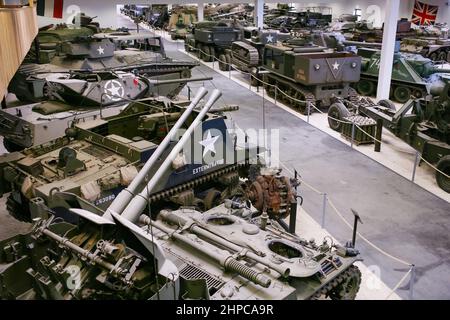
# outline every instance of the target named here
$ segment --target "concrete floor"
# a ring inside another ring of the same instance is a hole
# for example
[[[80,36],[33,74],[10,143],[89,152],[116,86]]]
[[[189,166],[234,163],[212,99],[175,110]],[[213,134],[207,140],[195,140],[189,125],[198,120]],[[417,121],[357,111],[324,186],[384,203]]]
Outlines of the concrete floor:
[[[352,221],[351,209],[358,211],[363,221],[359,228],[360,232],[371,241],[391,254],[416,265],[416,280],[414,286],[414,299],[450,299],[450,221],[447,217],[450,213],[450,204],[425,190],[350,147],[265,100],[266,128],[280,129],[280,160],[289,168],[296,168],[304,180],[321,191],[326,192],[348,221]],[[239,104],[241,109],[228,115],[242,128],[263,128],[263,98],[243,88],[234,82],[205,66],[201,66],[194,69],[193,76],[213,76],[215,80],[204,84],[209,89],[216,87],[222,91],[224,104]],[[375,269],[379,267],[381,280],[390,287],[394,287],[409,268],[383,255],[358,239],[357,246],[364,258],[365,265]],[[304,198],[304,209],[319,224],[322,217],[322,196],[301,185],[299,190]],[[327,206],[325,227],[338,241],[345,242],[351,239],[351,231]],[[4,212],[4,196],[0,203],[0,234],[2,239],[26,228],[27,224],[18,224]],[[182,44],[168,41],[165,46],[170,57],[181,59],[191,59],[177,50]],[[400,287],[397,293],[404,299],[408,298],[409,288],[407,284]]]

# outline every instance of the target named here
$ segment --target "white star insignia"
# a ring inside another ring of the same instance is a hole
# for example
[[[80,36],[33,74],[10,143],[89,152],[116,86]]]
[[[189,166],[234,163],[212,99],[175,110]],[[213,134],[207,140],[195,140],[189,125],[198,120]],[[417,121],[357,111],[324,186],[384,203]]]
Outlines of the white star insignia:
[[[337,61],[332,65],[332,66],[334,70],[338,70],[340,65]]]
[[[198,142],[203,146],[204,146],[203,154],[203,158],[207,153],[209,151],[210,151],[215,154],[216,152],[215,147],[215,143],[219,138],[219,136],[212,137],[210,131],[208,131],[206,139]]]
[[[107,95],[109,99],[113,101],[117,101],[121,99],[124,95],[124,89],[122,85],[119,81],[115,80],[111,80],[107,82],[106,83],[104,87],[104,91]]]
[[[273,41],[273,36],[272,35],[268,35],[266,39],[267,44],[268,43],[272,43]]]
[[[100,55],[103,55],[104,53],[104,47],[103,49],[100,45],[97,50]]]

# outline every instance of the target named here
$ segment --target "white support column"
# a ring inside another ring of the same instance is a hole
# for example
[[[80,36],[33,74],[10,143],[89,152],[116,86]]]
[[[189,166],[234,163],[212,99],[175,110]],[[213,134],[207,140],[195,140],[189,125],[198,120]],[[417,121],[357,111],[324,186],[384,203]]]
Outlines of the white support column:
[[[256,27],[262,29],[263,27],[264,6],[264,0],[255,0],[254,17],[254,22]]]
[[[197,5],[198,9],[197,13],[199,23],[200,22],[204,20],[204,3],[202,2],[198,2]]]
[[[391,82],[394,52],[396,39],[397,24],[399,13],[400,0],[385,0],[386,2],[385,16],[383,36],[379,73],[379,78],[377,90],[377,101],[384,99],[388,99],[389,97]]]

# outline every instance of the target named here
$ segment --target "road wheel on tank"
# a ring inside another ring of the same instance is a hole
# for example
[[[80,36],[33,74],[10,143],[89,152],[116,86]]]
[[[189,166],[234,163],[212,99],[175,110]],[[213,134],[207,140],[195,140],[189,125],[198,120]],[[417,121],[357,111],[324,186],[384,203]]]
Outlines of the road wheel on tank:
[[[398,86],[394,89],[393,96],[396,102],[405,103],[411,98],[412,92],[410,88],[403,86]]]
[[[339,284],[335,287],[329,292],[329,297],[333,300],[354,300],[359,290],[361,282],[361,273],[358,267],[352,265],[343,274],[338,277]]]
[[[196,54],[201,60],[202,58],[202,45],[199,43],[197,43],[195,47],[196,47]]]
[[[412,94],[414,97],[418,99],[421,98],[425,97],[427,94],[426,90],[416,89],[414,89]]]
[[[375,85],[372,81],[363,79],[362,79],[357,83],[356,87],[356,91],[357,90],[359,94],[366,96],[370,96],[374,94],[375,92]]]
[[[446,155],[439,160],[437,164],[437,169],[441,171],[442,172],[436,172],[436,180],[439,187],[445,191],[445,192],[450,193],[450,178],[446,177],[450,175],[450,155]]]
[[[15,199],[13,192],[8,196],[6,203],[6,207],[9,214],[17,220],[25,222],[31,222],[30,210],[29,205],[28,199],[27,199],[22,195],[20,194],[21,203],[17,202]]]
[[[8,139],[4,138],[3,143],[4,146],[7,151],[10,152],[22,151],[24,148],[24,147],[17,144],[13,142]]]
[[[219,69],[222,71],[229,71],[228,66],[226,62],[226,58],[224,54],[220,54],[219,57]]]
[[[430,54],[429,57],[431,60],[436,61],[438,60],[438,53],[436,52],[434,52]]]
[[[441,51],[440,51],[437,58],[439,62],[446,62],[447,58],[447,52],[443,50]]]
[[[205,45],[203,48],[203,56],[202,60],[204,60],[206,62],[211,62],[213,61],[212,50],[213,48],[209,46]]]
[[[228,53],[225,54],[225,55],[227,66],[228,64],[228,70],[232,70],[231,63],[231,55]]]
[[[331,128],[336,131],[340,132],[342,128],[342,122],[344,118],[350,116],[350,113],[343,103],[339,102],[335,102],[329,107],[328,114],[328,121],[330,128]]]
[[[379,105],[389,109],[389,110],[393,110],[392,111],[396,112],[396,108],[393,102],[387,99],[383,99],[378,102]]]

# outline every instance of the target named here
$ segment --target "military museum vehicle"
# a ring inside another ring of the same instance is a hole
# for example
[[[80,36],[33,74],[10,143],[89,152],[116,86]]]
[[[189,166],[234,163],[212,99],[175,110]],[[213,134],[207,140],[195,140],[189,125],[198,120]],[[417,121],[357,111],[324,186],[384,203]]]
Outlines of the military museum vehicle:
[[[447,25],[437,25],[433,26],[421,27],[413,37],[404,37],[401,42],[401,50],[405,52],[416,53],[429,58],[434,61],[441,62],[450,62],[450,48],[449,29]]]
[[[3,155],[0,159],[2,194],[11,191],[7,204],[8,211],[17,218],[28,221],[34,218],[33,208],[34,198],[38,197],[50,208],[64,211],[64,206],[58,198],[53,198],[55,190],[76,195],[84,201],[88,201],[100,208],[105,207],[129,181],[145,161],[153,153],[174,123],[181,119],[176,126],[183,128],[192,122],[193,117],[200,115],[194,108],[201,98],[196,97],[191,105],[184,107],[173,104],[165,105],[165,101],[151,99],[138,100],[131,103],[119,114],[111,117],[76,121],[67,129],[65,135],[49,142],[22,151]],[[198,137],[195,151],[204,145],[215,153],[216,159],[208,165],[200,165],[184,166],[187,150],[172,162],[173,168],[164,176],[168,179],[155,190],[155,199],[162,201],[161,205],[171,203],[203,205],[209,207],[225,193],[234,193],[239,175],[237,171],[246,169],[245,156],[258,156],[250,154],[248,150],[234,145],[231,137],[226,130],[225,117],[211,112],[201,117],[206,138]],[[228,140],[219,151],[221,144],[216,143],[219,134]],[[242,164],[235,163],[234,156],[242,158]],[[184,184],[187,179],[192,180],[192,184]],[[208,187],[201,191],[201,184]],[[194,194],[189,193],[195,187]],[[291,208],[284,208],[287,213]],[[205,107],[211,104],[212,99]],[[231,157],[226,161],[225,157]]]
[[[243,40],[242,30],[239,27],[234,25],[233,21],[221,20],[219,21],[206,21],[195,24],[192,30],[192,34],[186,35],[185,43],[186,51],[192,51],[197,54],[200,58],[206,62],[211,62],[213,59],[225,54],[225,49],[230,48],[233,42]]]
[[[383,122],[383,127],[418,151],[426,161],[436,166],[436,181],[440,188],[449,193],[450,193],[450,143],[450,75],[442,75],[440,81],[435,82],[430,88],[430,94],[421,98],[417,98],[411,97],[400,109],[396,110],[395,106],[388,100],[381,100],[377,105],[366,99],[366,104],[361,104],[351,110],[347,109],[343,104],[337,103],[330,107],[328,121],[331,128],[341,130],[342,128],[333,118],[344,120],[356,112],[361,115],[376,120],[381,119]]]
[[[391,99],[401,103],[406,103],[412,96],[419,98],[426,96],[434,82],[439,81],[441,73],[450,73],[450,69],[441,68],[435,65],[430,59],[422,57],[421,55],[396,52],[394,55],[392,74],[391,93]],[[378,81],[379,67],[381,56],[381,51],[377,49],[362,48],[358,50],[358,54],[362,57],[361,70],[361,78],[359,82],[355,84],[355,88],[361,95],[370,96],[375,95]]]
[[[318,28],[327,26],[328,24],[332,22],[332,16],[330,13],[324,14],[326,13],[315,11],[313,8],[298,12],[294,11],[289,11],[285,16],[281,16],[273,19],[268,22],[268,27],[276,29],[285,29],[289,31],[296,29],[311,28]]]
[[[106,208],[102,209],[79,200],[84,206],[76,205],[75,201],[68,201],[69,206],[65,216],[45,206],[39,198],[34,200],[42,209],[29,233],[15,236],[0,242],[0,297],[6,299],[206,299],[214,300],[239,299],[354,299],[360,287],[361,273],[354,263],[360,259],[353,243],[342,246],[325,240],[320,245],[313,240],[308,241],[287,230],[275,219],[289,215],[285,208],[294,207],[292,183],[280,175],[280,171],[262,167],[248,175],[245,181],[226,175],[221,177],[225,185],[238,184],[241,194],[228,193],[209,205],[193,194],[195,185],[205,186],[209,170],[218,170],[203,158],[197,165],[191,154],[182,153],[184,161],[180,161],[180,153],[195,135],[195,130],[211,129],[204,124],[215,120],[208,117],[201,121],[220,94],[214,93],[191,123],[179,141],[173,144],[171,139],[183,122],[184,113],[153,152],[139,173],[128,174],[128,185]],[[81,154],[85,149],[81,146],[77,151],[64,151],[59,160],[66,166],[71,162],[71,168],[77,167],[77,152]],[[159,206],[154,203],[162,198],[166,200],[175,198],[182,203],[181,207]],[[78,199],[54,188],[53,196],[63,199]],[[190,174],[192,168],[202,168],[200,181]],[[245,152],[236,158],[235,165],[247,162]],[[204,144],[203,155],[214,151]],[[184,187],[169,188],[183,182]],[[180,174],[179,179],[169,179],[175,174]],[[290,203],[280,202],[280,198],[289,199]],[[182,194],[186,190],[191,190],[191,195]],[[128,164],[136,165],[134,158]],[[124,157],[129,153],[124,150]]]
[[[267,44],[264,49],[263,64],[262,69],[269,72],[263,74],[264,87],[270,96],[278,98],[303,113],[307,112],[306,102],[314,103],[318,107],[329,107],[335,98],[350,99],[358,98],[355,90],[350,87],[351,84],[358,82],[360,78],[361,58],[353,53],[345,51],[330,51],[325,47],[316,45],[305,39],[289,39],[282,44]]]
[[[27,104],[0,110],[0,134],[4,137],[3,142],[8,151],[17,151],[31,146],[45,143],[63,135],[69,123],[81,118],[85,119],[118,114],[131,100],[146,97],[166,96],[173,98],[180,92],[187,82],[209,80],[213,78],[186,78],[170,79],[171,75],[160,76],[155,79],[137,75],[136,73],[119,71],[102,71],[97,72],[79,71],[74,72],[39,74],[27,82],[29,86],[25,88],[18,88],[35,98],[41,102]]]

